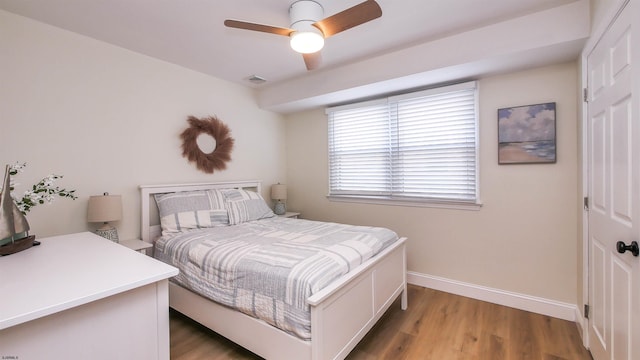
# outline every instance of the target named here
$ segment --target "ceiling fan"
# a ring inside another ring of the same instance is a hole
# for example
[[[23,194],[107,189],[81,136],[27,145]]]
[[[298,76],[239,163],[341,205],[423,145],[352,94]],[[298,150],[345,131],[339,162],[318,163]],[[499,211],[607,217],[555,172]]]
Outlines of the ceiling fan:
[[[298,0],[290,5],[289,11],[290,19],[290,27],[286,28],[228,19],[224,21],[225,26],[235,28],[263,32],[290,37],[290,45],[296,51],[302,54],[307,70],[314,70],[320,65],[321,58],[320,51],[324,45],[324,39],[382,16],[382,11],[376,0],[368,0],[324,19],[324,10],[321,4],[312,0]]]

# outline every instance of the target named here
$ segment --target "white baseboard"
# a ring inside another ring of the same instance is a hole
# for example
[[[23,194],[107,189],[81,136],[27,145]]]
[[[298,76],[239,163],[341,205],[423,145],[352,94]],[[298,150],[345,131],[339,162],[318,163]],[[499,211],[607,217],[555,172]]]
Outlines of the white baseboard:
[[[581,328],[582,322],[575,321],[582,318],[576,304],[572,304],[528,295],[511,292],[477,285],[444,278],[413,272],[409,271],[407,274],[407,283],[446,292],[510,307],[575,322]]]

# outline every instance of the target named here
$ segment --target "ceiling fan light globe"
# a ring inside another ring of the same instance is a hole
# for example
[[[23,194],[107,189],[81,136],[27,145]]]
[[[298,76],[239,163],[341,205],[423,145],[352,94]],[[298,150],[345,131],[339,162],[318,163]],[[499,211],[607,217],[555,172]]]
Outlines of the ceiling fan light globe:
[[[324,45],[324,37],[316,32],[294,32],[290,38],[290,42],[291,48],[295,51],[299,53],[305,54],[314,53],[322,49]]]

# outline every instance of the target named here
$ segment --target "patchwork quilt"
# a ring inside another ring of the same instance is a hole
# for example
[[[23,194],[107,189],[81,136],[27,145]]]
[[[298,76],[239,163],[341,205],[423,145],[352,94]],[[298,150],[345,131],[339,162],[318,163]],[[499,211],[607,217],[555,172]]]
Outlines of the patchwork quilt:
[[[377,254],[398,239],[397,234],[389,229],[277,217],[271,217],[230,226],[195,229],[182,232],[165,234],[155,242],[155,257],[180,269],[180,274],[172,279],[177,283],[214,301],[265,321],[270,324],[305,340],[310,339],[310,308],[305,300],[340,277]]]

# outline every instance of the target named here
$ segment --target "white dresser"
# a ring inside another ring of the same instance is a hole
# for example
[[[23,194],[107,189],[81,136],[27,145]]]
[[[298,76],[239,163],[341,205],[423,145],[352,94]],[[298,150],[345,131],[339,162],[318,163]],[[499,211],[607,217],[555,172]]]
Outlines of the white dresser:
[[[0,258],[0,358],[16,359],[169,359],[169,331],[168,278],[178,274],[178,269],[91,233],[82,233],[38,239],[43,244],[24,251]]]

